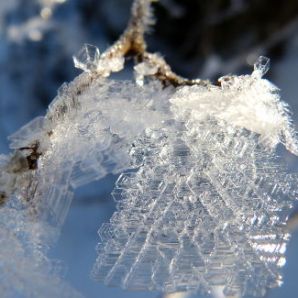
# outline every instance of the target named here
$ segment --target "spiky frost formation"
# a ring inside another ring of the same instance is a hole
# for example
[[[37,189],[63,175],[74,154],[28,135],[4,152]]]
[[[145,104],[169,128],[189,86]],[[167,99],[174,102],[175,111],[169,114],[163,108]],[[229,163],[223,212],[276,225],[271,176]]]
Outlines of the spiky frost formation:
[[[219,79],[221,87],[213,86],[208,89],[197,86],[187,87],[180,88],[171,99],[173,106],[178,114],[190,112],[188,117],[201,121],[211,116],[219,120],[223,120],[232,125],[241,128],[245,128],[253,132],[260,134],[261,140],[268,148],[274,148],[280,142],[284,144],[288,150],[297,155],[298,151],[296,136],[292,128],[291,122],[288,113],[288,105],[280,100],[279,89],[270,82],[261,78],[268,70],[269,59],[261,56],[255,65],[255,69],[252,75],[240,76],[227,76]]]
[[[119,177],[113,195],[118,202],[118,210],[113,216],[109,224],[103,225],[100,230],[101,243],[99,247],[99,254],[94,270],[94,277],[110,285],[120,285],[124,288],[157,290],[168,292],[200,290],[210,292],[213,286],[224,285],[226,294],[240,293],[245,294],[263,295],[267,287],[275,287],[281,284],[280,268],[285,262],[285,246],[290,235],[284,230],[288,212],[297,194],[293,184],[297,178],[286,174],[279,165],[258,143],[258,138],[255,134],[208,120],[190,129],[191,122],[180,124],[161,131],[152,131],[136,143],[137,149],[133,148],[131,154],[140,164],[140,157],[143,163],[138,171],[125,173]]]
[[[113,195],[118,203],[118,209],[108,224],[103,225],[99,231],[101,242],[98,249],[99,254],[93,272],[94,277],[110,285],[119,285],[126,289],[146,289],[166,292],[187,291],[198,291],[211,292],[214,286],[223,286],[225,295],[264,295],[267,288],[279,286],[282,282],[280,269],[285,263],[285,249],[289,236],[285,227],[289,211],[297,194],[295,187],[297,176],[288,174],[272,151],[278,142],[283,142],[292,153],[297,153],[296,141],[289,122],[284,104],[280,102],[276,87],[260,77],[265,73],[268,61],[262,58],[251,76],[221,78],[221,87],[202,88],[197,86],[181,88],[170,97],[172,120],[165,122],[162,129],[149,131],[134,144],[130,154],[139,167],[139,171],[123,173],[118,179]]]

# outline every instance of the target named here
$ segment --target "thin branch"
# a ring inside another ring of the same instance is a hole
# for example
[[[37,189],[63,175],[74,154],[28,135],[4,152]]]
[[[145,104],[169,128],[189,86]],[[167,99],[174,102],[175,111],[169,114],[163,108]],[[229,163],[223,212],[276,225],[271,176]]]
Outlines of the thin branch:
[[[101,57],[101,59],[107,59],[131,56],[135,58],[136,63],[144,62],[156,68],[156,73],[150,76],[157,78],[165,85],[172,85],[176,87],[184,85],[196,85],[209,86],[210,82],[206,80],[191,80],[181,77],[174,73],[162,56],[147,52],[147,45],[144,36],[150,26],[154,24],[151,7],[152,2],[156,2],[156,0],[135,0],[132,6],[131,15],[127,28],[119,39],[109,49],[105,51]]]
[[[126,29],[120,37],[102,56],[102,58],[106,58],[125,57],[130,53],[134,53],[136,55],[142,55],[145,51],[147,46],[144,37],[146,31],[147,31],[149,24],[153,24],[151,13],[151,2],[154,0],[135,0],[132,6],[131,16]]]

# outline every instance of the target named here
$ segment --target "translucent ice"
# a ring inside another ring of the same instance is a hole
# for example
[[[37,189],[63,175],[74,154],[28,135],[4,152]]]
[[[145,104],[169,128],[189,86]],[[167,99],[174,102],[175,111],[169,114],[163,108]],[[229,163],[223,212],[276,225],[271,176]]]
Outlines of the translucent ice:
[[[149,128],[157,128],[162,126],[163,121],[169,117],[168,98],[172,88],[163,89],[159,83],[153,82],[145,88],[140,87],[129,81],[117,81],[100,79],[89,82],[84,92],[79,90],[80,86],[86,86],[89,76],[84,74],[75,81],[60,88],[57,96],[52,103],[46,116],[37,118],[22,128],[10,137],[11,147],[16,150],[14,161],[11,166],[7,165],[6,169],[13,167],[2,174],[2,178],[11,181],[3,183],[4,190],[8,195],[14,192],[26,199],[38,213],[41,218],[48,219],[58,224],[62,224],[67,213],[72,197],[72,189],[103,177],[108,173],[118,173],[132,166],[128,151],[135,138]],[[25,171],[32,167],[33,161],[36,168],[35,171]],[[22,191],[19,190],[19,185],[23,185]]]
[[[289,236],[285,228],[289,211],[298,194],[295,188],[297,175],[289,174],[272,152],[278,142],[283,142],[290,151],[297,154],[296,139],[289,120],[285,104],[280,101],[277,88],[261,77],[267,70],[268,59],[261,58],[255,66],[252,76],[222,77],[220,87],[184,86],[170,96],[172,118],[165,121],[159,130],[148,130],[136,140],[131,148],[130,155],[139,171],[121,174],[112,194],[119,208],[108,223],[99,230],[101,241],[98,247],[98,256],[93,272],[94,278],[108,285],[118,285],[127,289],[159,290],[163,292],[198,291],[210,292],[216,287],[222,287],[226,296],[232,294],[263,296],[267,288],[279,286],[282,282],[280,268],[285,262],[285,249]]]
[[[34,298],[45,297],[57,297],[70,298],[74,297],[78,298],[82,296],[61,279],[59,269],[59,264],[49,260],[46,256],[48,245],[56,237],[57,231],[50,226],[44,223],[35,221],[30,218],[25,210],[21,210],[13,205],[11,200],[9,206],[0,208],[0,223],[1,227],[0,232],[1,251],[0,256],[0,281],[1,297],[5,298],[20,297],[30,297]]]
[[[124,66],[124,57],[110,57],[104,58],[100,57],[100,53],[97,47],[93,46],[94,45],[85,44],[83,48],[79,52],[77,55],[73,57],[74,65],[78,68],[84,71],[89,73],[94,72],[100,73],[104,77],[110,76],[111,72],[116,72],[122,70]]]
[[[280,267],[284,264],[285,245],[290,237],[284,228],[291,202],[298,195],[292,184],[298,177],[289,175],[280,166],[258,143],[258,135],[211,120],[205,120],[200,122],[185,121],[156,131],[150,131],[136,142],[135,146],[143,155],[143,163],[137,172],[122,174],[117,181],[113,196],[118,205],[118,210],[111,219],[109,224],[105,224],[99,231],[101,242],[98,248],[98,257],[93,273],[95,279],[100,280],[109,285],[119,285],[124,288],[135,289],[159,290],[164,292],[193,291],[199,290],[209,292],[216,286],[224,286],[225,293],[238,292],[243,294],[263,295],[267,287],[275,287],[281,283]],[[132,156],[136,153],[133,147]]]
[[[97,47],[93,46],[94,45],[85,44],[84,46],[77,55],[73,57],[75,67],[76,67],[83,70],[84,71],[92,71],[96,70],[97,67],[99,62],[100,57],[100,53]]]
[[[270,59],[266,57],[262,56],[260,56],[254,65],[254,70],[253,75],[260,75],[258,76],[262,77],[268,72],[270,65]]]

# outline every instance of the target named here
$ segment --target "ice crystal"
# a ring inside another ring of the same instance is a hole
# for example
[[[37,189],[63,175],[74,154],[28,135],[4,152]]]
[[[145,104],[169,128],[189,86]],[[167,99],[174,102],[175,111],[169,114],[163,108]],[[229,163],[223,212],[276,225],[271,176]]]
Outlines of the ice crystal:
[[[124,65],[124,57],[115,57],[111,58],[111,57],[104,59],[100,59],[100,53],[97,47],[90,45],[86,44],[80,51],[77,56],[73,56],[75,67],[79,68],[86,72],[96,72],[100,73],[105,77],[109,76],[111,72],[116,72],[122,70]]]
[[[32,152],[32,144],[38,145],[38,149],[41,153],[38,164],[38,169],[31,174],[35,183],[26,190],[26,195],[35,208],[39,207],[46,213],[40,212],[45,216],[49,216],[58,223],[64,221],[72,196],[72,189],[103,177],[108,173],[118,173],[130,167],[131,165],[128,149],[138,135],[148,128],[156,128],[161,127],[163,121],[167,116],[164,106],[167,102],[168,93],[172,90],[162,90],[162,86],[158,83],[153,83],[147,88],[142,88],[129,81],[117,81],[101,79],[92,81],[85,92],[81,94],[77,89],[78,84],[86,85],[90,77],[84,74],[74,82],[68,85],[64,84],[60,89],[56,98],[50,105],[46,117],[38,117],[10,137],[12,149],[22,148],[23,159]],[[20,177],[11,170],[11,183],[22,183],[22,179],[27,181],[27,177]],[[13,185],[9,193],[17,187]]]
[[[261,77],[267,70],[268,61],[262,57],[255,65],[255,70],[251,76],[227,77],[220,79],[221,87],[182,87],[170,97],[172,119],[164,122],[162,129],[149,131],[135,142],[130,154],[137,165],[141,164],[138,171],[121,174],[112,195],[118,203],[118,210],[108,223],[99,230],[101,242],[98,248],[99,255],[93,271],[93,276],[109,285],[117,285],[129,289],[156,289],[164,292],[197,291],[211,292],[214,286],[224,286],[225,295],[245,294],[264,295],[267,288],[279,286],[282,282],[280,269],[285,263],[285,249],[289,236],[285,226],[289,212],[297,193],[294,187],[298,176],[288,174],[281,161],[273,156],[272,150],[278,142],[283,142],[292,153],[297,153],[296,140],[289,122],[285,105],[280,101],[277,88]]]
[[[260,56],[251,75],[221,77],[216,86],[198,80],[194,81],[183,79],[175,74],[160,55],[146,52],[144,33],[152,23],[151,0],[135,0],[132,9],[132,17],[126,31],[112,47],[102,54],[96,47],[86,44],[74,58],[74,66],[84,71],[72,83],[62,85],[45,116],[36,118],[9,137],[12,154],[0,156],[0,287],[1,297],[82,297],[61,278],[63,266],[60,262],[48,258],[49,249],[56,239],[67,214],[76,188],[109,174],[120,174],[112,195],[117,204],[117,209],[110,221],[99,228],[100,241],[97,258],[93,271],[94,278],[107,284],[132,289],[158,290],[163,292],[198,291],[212,293],[216,287],[223,288],[226,296],[253,294],[263,296],[268,288],[279,286],[283,282],[280,269],[285,263],[286,245],[290,237],[286,225],[289,212],[297,195],[297,175],[288,173],[281,159],[275,156],[276,145],[281,142],[291,153],[298,154],[296,135],[291,125],[287,105],[280,100],[278,88],[263,78],[269,68],[269,59]],[[55,7],[66,0],[33,0],[30,4],[29,14],[20,10],[21,17],[11,17],[20,21],[8,24],[0,30],[9,40],[20,43],[24,40],[38,41],[58,25],[51,19]],[[111,80],[110,74],[124,69],[124,57],[131,54],[136,58],[135,81]],[[22,6],[22,1],[15,0],[1,5],[0,22],[7,18],[13,8]]]
[[[292,188],[296,177],[286,174],[272,157],[258,143],[258,135],[216,121],[206,120],[201,123],[185,121],[158,131],[152,131],[136,142],[137,149],[133,148],[131,154],[139,162],[140,155],[143,162],[138,171],[124,173],[118,179],[113,195],[118,203],[118,210],[113,216],[109,224],[102,227],[99,232],[101,240],[97,262],[94,268],[94,277],[110,285],[120,285],[124,288],[133,289],[155,289],[165,292],[202,290],[209,292],[213,286],[224,285],[226,294],[240,293],[245,294],[263,295],[266,288],[278,286],[281,282],[280,268],[284,263],[285,246],[289,236],[284,228],[288,212],[298,192]]]
[[[2,255],[4,259],[9,255],[9,261],[1,262],[2,266],[0,288],[5,297],[10,297],[19,292],[28,297],[40,297],[43,291],[49,293],[48,297],[76,297],[77,293],[64,285],[58,277],[50,273],[54,268],[46,257],[46,250],[41,245],[49,246],[54,241],[46,237],[52,228],[57,233],[66,216],[73,196],[73,189],[102,177],[109,173],[118,173],[132,166],[128,152],[129,147],[138,135],[142,134],[146,128],[159,128],[166,117],[164,106],[170,90],[164,90],[159,83],[152,83],[149,88],[143,89],[128,81],[117,81],[101,79],[93,81],[84,74],[72,83],[61,87],[56,98],[49,107],[47,115],[33,120],[10,137],[11,149],[16,150],[9,156],[0,156],[0,189],[1,199],[11,203],[1,209],[1,221],[3,225],[3,232],[0,236],[1,242],[8,249],[11,245],[13,249],[9,253],[4,250]],[[81,94],[77,86],[85,86],[88,81],[87,90]],[[21,238],[12,238],[16,230]],[[12,226],[16,219],[21,226]],[[36,230],[35,226],[40,227],[40,233]],[[17,244],[22,252],[18,252]],[[36,286],[31,285],[34,280]]]
[[[242,76],[227,76],[219,79],[221,87],[212,87],[208,90],[197,86],[181,88],[171,100],[177,111],[191,111],[190,117],[194,118],[200,121],[212,116],[219,120],[223,120],[238,127],[247,129],[260,134],[262,142],[269,147],[273,148],[280,142],[284,144],[288,150],[297,155],[298,153],[296,137],[291,125],[288,115],[288,108],[286,104],[280,101],[279,93],[279,89],[267,80],[260,78],[267,71],[268,61],[261,57],[255,65],[255,69],[252,75]]]

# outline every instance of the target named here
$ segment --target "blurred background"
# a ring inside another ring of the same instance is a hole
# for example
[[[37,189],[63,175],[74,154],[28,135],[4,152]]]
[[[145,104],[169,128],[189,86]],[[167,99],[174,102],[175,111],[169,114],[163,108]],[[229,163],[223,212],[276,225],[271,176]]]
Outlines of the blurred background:
[[[271,68],[267,77],[280,87],[283,100],[288,102],[293,112],[294,123],[298,131],[298,0],[293,0],[160,0],[154,7],[156,18],[156,24],[147,37],[150,52],[160,52],[177,74],[190,78],[208,78],[214,81],[221,75],[251,73],[254,61],[261,55],[269,57],[271,61]],[[48,105],[55,96],[58,88],[64,81],[70,81],[79,73],[73,66],[72,57],[85,42],[95,45],[102,51],[112,44],[122,32],[128,20],[132,0],[0,0],[0,153],[8,153],[7,136],[36,116],[45,114]],[[54,258],[62,259],[68,269],[64,276],[70,283],[87,297],[116,298],[132,298],[161,297],[158,293],[130,292],[115,288],[108,288],[91,280],[89,274],[96,257],[95,246],[98,241],[97,230],[101,224],[108,221],[115,208],[115,204],[109,196],[117,177],[109,176],[102,180],[78,190],[65,224],[58,245],[50,252]],[[288,298],[297,297],[298,289],[298,233],[295,228],[297,220],[294,211],[291,220],[294,232],[287,251],[287,263],[284,269],[284,285],[280,288],[269,291],[266,297],[275,298],[279,297]],[[291,170],[298,170],[298,162],[293,156],[287,155],[286,159]],[[198,294],[191,297],[203,297]]]

